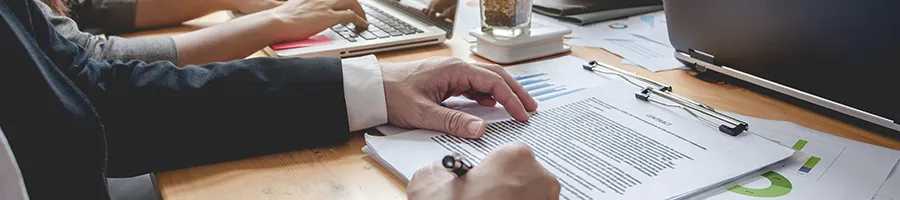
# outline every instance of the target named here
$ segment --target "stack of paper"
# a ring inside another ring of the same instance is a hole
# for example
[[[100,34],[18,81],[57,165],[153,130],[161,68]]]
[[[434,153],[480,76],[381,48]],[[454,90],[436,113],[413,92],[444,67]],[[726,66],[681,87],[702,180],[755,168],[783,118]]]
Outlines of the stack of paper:
[[[654,72],[676,69],[687,68],[674,58],[674,49],[669,41],[665,15],[663,11],[641,15],[633,16],[626,19],[607,21],[584,26],[580,26],[568,25],[573,30],[572,39],[569,41],[571,45],[603,48],[611,52],[619,55],[623,57],[626,64],[635,64]]]
[[[789,122],[761,119],[735,114],[729,114],[751,124],[751,132],[811,155],[809,159],[787,164],[785,167],[775,170],[768,175],[761,177],[713,196],[708,199],[768,199],[774,197],[781,199],[831,199],[835,200],[856,199],[898,199],[900,191],[900,178],[894,178],[885,180],[900,160],[900,151],[885,148],[843,138],[806,128]],[[771,181],[776,176],[781,176],[782,181]]]
[[[477,165],[490,150],[512,141],[524,142],[533,148],[540,163],[557,176],[563,187],[561,199],[666,199],[689,196],[702,190],[749,174],[790,157],[795,151],[751,134],[733,137],[720,132],[715,128],[693,119],[683,118],[670,109],[634,99],[635,86],[620,84],[605,85],[544,102],[541,109],[526,123],[513,121],[508,116],[496,115],[481,116],[489,123],[486,134],[480,140],[469,140],[427,130],[417,130],[391,136],[366,136],[367,147],[366,151],[405,180],[409,180],[417,169],[439,160],[443,156],[453,152],[463,155]]]
[[[892,170],[896,171],[897,163],[900,158],[900,151],[851,140],[806,128],[790,122],[762,119],[731,113],[726,113],[751,125],[748,134],[754,134],[802,152],[805,157],[790,160],[782,166],[758,176],[746,178],[706,192],[691,199],[738,200],[744,199],[753,200],[771,199],[802,200],[808,199],[827,200],[870,199],[900,199],[900,178],[888,177]],[[687,114],[681,114],[685,117],[694,117]]]
[[[734,114],[728,114],[749,123],[751,130],[735,138],[719,133],[680,110],[667,109],[634,99],[632,95],[636,87],[624,83],[618,78],[590,73],[580,68],[585,61],[569,56],[506,68],[521,82],[531,85],[541,82],[577,88],[581,91],[540,101],[540,111],[525,125],[512,121],[502,108],[484,107],[465,99],[448,100],[447,105],[481,117],[491,123],[489,133],[481,140],[467,140],[423,130],[394,129],[390,126],[378,127],[380,131],[392,137],[367,136],[367,146],[363,149],[398,176],[407,181],[418,168],[434,162],[446,153],[457,152],[480,161],[488,150],[508,141],[522,141],[534,147],[540,161],[564,182],[563,198],[576,199],[599,196],[603,199],[829,199],[837,200],[856,199],[900,200],[900,175],[895,175],[900,152],[842,138],[812,130],[787,122],[760,119]],[[752,145],[755,140],[745,141],[747,136],[762,138],[769,143],[801,152],[779,163],[754,170],[738,154],[732,153],[728,156],[709,156],[723,151],[715,151],[716,143],[728,138],[744,145]],[[648,159],[627,161],[624,155],[646,155]],[[739,163],[745,168],[718,165],[720,161]],[[601,166],[622,171],[597,171],[592,167]],[[718,178],[695,179],[696,173]],[[650,158],[657,158],[667,161],[662,165]],[[668,187],[683,184],[694,184],[689,187]],[[702,146],[708,150],[696,150],[694,145]],[[706,169],[708,165],[727,169]],[[729,175],[715,174],[731,170]],[[692,174],[695,176],[677,175],[682,173]],[[700,137],[707,134],[716,136]]]
[[[794,151],[758,136],[747,134],[736,137],[729,136],[708,125],[694,119],[682,117],[675,113],[680,111],[634,99],[633,94],[639,88],[626,84],[616,77],[601,76],[580,69],[585,62],[570,56],[508,68],[517,76],[539,73],[547,79],[563,85],[575,85],[586,89],[540,102],[540,110],[526,123],[515,122],[500,108],[470,109],[466,111],[489,121],[488,133],[480,140],[467,140],[427,130],[416,130],[390,136],[367,136],[365,151],[404,180],[408,181],[416,170],[434,162],[451,152],[460,153],[477,163],[492,149],[511,141],[522,141],[534,148],[540,162],[558,177],[564,188],[561,196],[565,199],[651,199],[684,198],[745,176],[790,157]]]

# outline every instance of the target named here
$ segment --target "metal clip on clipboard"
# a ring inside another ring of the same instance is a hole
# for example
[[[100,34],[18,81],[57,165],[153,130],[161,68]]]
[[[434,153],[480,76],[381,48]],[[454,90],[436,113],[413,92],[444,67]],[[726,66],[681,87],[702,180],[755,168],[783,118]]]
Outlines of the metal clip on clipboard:
[[[642,90],[634,94],[636,98],[644,101],[656,103],[669,107],[677,107],[684,110],[699,120],[703,121],[713,126],[717,126],[720,131],[732,136],[736,136],[744,131],[748,130],[748,124],[742,121],[718,112],[711,107],[679,96],[672,93],[673,89],[671,86],[640,76],[632,72],[625,71],[601,62],[593,61],[583,66],[584,69],[596,73],[608,75],[615,75],[642,89]],[[701,113],[721,121],[725,122],[725,124],[718,124],[698,116],[695,112]],[[653,85],[657,87],[645,87],[634,82],[630,78],[634,78]],[[651,95],[659,96],[673,102],[677,103],[678,105],[671,104],[651,98]],[[604,68],[610,71],[599,70],[598,67]]]

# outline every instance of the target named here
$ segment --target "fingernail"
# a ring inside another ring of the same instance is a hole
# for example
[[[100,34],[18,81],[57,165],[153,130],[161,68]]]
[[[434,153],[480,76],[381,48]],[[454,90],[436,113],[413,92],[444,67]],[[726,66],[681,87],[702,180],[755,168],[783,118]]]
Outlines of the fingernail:
[[[478,120],[474,120],[474,121],[469,122],[468,127],[467,126],[469,136],[470,136],[473,138],[475,138],[479,136],[479,131],[483,124],[483,122]]]

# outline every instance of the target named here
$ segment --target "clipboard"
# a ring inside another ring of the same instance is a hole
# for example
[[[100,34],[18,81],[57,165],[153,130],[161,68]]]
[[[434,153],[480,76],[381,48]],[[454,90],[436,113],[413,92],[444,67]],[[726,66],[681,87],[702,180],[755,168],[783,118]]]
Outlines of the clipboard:
[[[710,106],[696,102],[673,93],[673,87],[638,75],[634,72],[630,72],[617,68],[605,63],[593,61],[583,65],[582,68],[596,74],[617,76],[621,78],[640,89],[635,94],[636,99],[652,103],[656,103],[668,107],[677,107],[687,112],[699,120],[711,125],[718,127],[719,131],[731,136],[736,136],[749,129],[749,124],[733,117],[720,113]],[[697,113],[711,117],[723,123],[717,123],[699,116]],[[672,104],[660,101],[654,98],[657,96],[675,103],[676,104]],[[636,79],[652,86],[646,86],[636,83],[631,79]]]

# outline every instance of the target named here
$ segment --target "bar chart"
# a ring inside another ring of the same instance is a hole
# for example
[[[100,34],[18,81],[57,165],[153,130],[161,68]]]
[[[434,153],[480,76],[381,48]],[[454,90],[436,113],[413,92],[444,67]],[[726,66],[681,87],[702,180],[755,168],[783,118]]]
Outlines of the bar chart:
[[[534,98],[539,101],[545,101],[570,94],[583,90],[585,88],[571,88],[565,85],[558,84],[554,84],[547,73],[536,73],[524,75],[516,76],[513,78],[526,89],[526,91]]]

